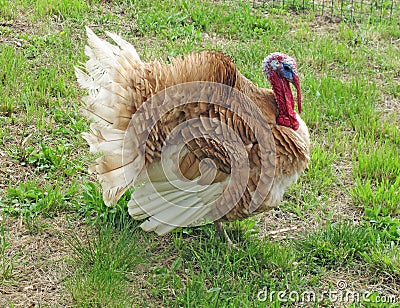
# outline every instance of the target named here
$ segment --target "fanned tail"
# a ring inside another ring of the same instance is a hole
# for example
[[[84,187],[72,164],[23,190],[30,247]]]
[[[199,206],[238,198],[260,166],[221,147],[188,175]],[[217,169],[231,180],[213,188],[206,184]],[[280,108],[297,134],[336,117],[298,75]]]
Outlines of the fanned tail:
[[[107,35],[118,45],[113,45],[97,36],[92,30],[86,27],[88,44],[85,48],[85,53],[89,58],[82,68],[75,68],[77,80],[81,87],[88,91],[88,96],[83,98],[85,105],[81,113],[92,121],[90,133],[82,133],[83,138],[88,142],[92,153],[103,153],[90,168],[89,171],[96,172],[103,189],[103,199],[107,205],[114,205],[133,182],[139,173],[142,167],[141,163],[142,159],[137,154],[137,144],[124,142],[128,125],[132,115],[143,100],[141,93],[134,85],[134,80],[143,76],[144,65],[133,46],[115,34],[107,32]]]

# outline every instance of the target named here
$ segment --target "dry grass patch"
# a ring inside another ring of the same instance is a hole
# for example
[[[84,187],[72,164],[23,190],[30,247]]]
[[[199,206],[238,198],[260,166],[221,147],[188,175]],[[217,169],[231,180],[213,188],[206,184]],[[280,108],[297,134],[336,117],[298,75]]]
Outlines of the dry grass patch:
[[[0,282],[0,307],[13,307],[60,306],[67,307],[73,304],[70,294],[65,289],[63,281],[72,269],[69,262],[72,250],[65,237],[72,232],[84,238],[84,234],[88,231],[88,226],[78,220],[72,221],[63,216],[59,216],[51,219],[47,219],[38,217],[31,221],[25,221],[19,218],[3,217],[3,227],[5,231],[5,240],[9,245],[3,257],[10,260],[12,268],[11,276]]]

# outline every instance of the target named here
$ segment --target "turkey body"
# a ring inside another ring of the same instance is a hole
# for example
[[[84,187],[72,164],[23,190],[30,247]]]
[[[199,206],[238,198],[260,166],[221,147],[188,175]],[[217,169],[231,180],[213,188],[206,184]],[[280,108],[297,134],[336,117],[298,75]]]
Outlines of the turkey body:
[[[293,111],[294,103],[290,90],[284,76],[273,68],[280,69],[286,74],[282,65],[291,62],[283,58],[281,67],[272,57],[264,65],[274,89],[259,88],[241,74],[230,57],[215,51],[205,51],[174,59],[168,64],[158,61],[142,62],[133,46],[114,34],[107,33],[118,45],[113,45],[97,37],[91,30],[87,28],[88,42],[85,51],[89,58],[83,70],[76,69],[78,83],[89,92],[82,112],[92,123],[90,132],[83,134],[93,152],[102,154],[89,169],[97,175],[102,186],[104,202],[108,205],[114,204],[131,186],[135,187],[128,205],[129,214],[136,219],[145,219],[141,226],[145,230],[164,234],[178,227],[198,225],[213,221],[230,221],[249,217],[277,206],[281,200],[287,187],[296,181],[309,164],[309,135],[307,127],[298,114]],[[292,66],[292,74],[298,74]]]

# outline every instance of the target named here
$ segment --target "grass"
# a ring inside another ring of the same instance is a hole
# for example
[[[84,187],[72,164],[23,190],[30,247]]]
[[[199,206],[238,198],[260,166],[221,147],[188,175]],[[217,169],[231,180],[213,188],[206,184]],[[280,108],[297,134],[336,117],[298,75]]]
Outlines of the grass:
[[[102,229],[96,234],[95,239],[86,237],[84,242],[78,237],[73,234],[67,239],[74,251],[75,257],[74,263],[76,266],[76,270],[70,279],[66,283],[67,290],[71,293],[73,299],[81,306],[89,307],[98,306],[114,306],[116,302],[121,306],[128,306],[132,301],[127,291],[133,278],[130,272],[135,271],[144,261],[149,250],[141,235],[133,225],[132,221],[125,216],[123,221],[116,225],[105,223]],[[145,245],[139,245],[140,242]]]
[[[400,301],[399,279],[400,201],[400,151],[399,114],[400,88],[397,77],[400,67],[398,11],[392,21],[352,23],[337,22],[316,16],[312,13],[296,14],[263,6],[254,9],[245,2],[185,1],[56,1],[0,0],[0,162],[0,306],[91,306],[125,307],[135,306],[275,307],[300,305],[299,300],[287,294],[338,291],[338,281],[345,281],[350,292],[370,291],[369,302],[334,302],[328,298],[316,298],[308,306],[373,306],[386,296],[388,304]],[[73,67],[84,60],[85,24],[102,36],[104,30],[117,32],[133,43],[144,60],[163,59],[205,49],[217,49],[233,57],[241,72],[260,86],[268,86],[259,65],[267,53],[278,50],[294,56],[298,62],[304,98],[303,118],[311,130],[312,148],[310,168],[288,192],[280,207],[259,217],[226,225],[228,232],[240,249],[231,251],[211,226],[180,230],[164,237],[144,233],[125,212],[129,193],[112,209],[104,205],[96,179],[85,171],[93,159],[79,133],[88,130],[88,124],[79,114],[83,92],[77,87]],[[286,292],[283,299],[278,296],[279,291]]]
[[[13,278],[13,256],[9,256],[7,252],[10,246],[10,242],[8,242],[4,224],[2,224],[0,228],[0,281],[3,282]]]
[[[356,227],[348,223],[338,223],[333,225],[329,225],[313,233],[306,235],[302,240],[298,242],[298,251],[303,254],[308,264],[320,266],[327,268],[332,268],[343,265],[350,264],[362,253],[367,251],[371,242],[368,228],[358,226]]]

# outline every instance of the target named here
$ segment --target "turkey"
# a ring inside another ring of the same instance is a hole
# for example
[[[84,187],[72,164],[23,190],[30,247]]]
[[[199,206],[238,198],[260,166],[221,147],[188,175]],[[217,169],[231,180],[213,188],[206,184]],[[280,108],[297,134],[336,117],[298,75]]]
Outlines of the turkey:
[[[128,206],[129,213],[134,219],[144,220],[141,226],[145,231],[154,231],[161,236],[178,227],[194,226],[214,222],[219,226],[224,221],[241,220],[276,207],[280,203],[286,189],[297,180],[309,163],[309,133],[306,125],[295,110],[295,102],[290,83],[296,88],[298,109],[301,113],[301,92],[296,62],[289,56],[276,52],[269,55],[262,61],[262,70],[273,89],[259,88],[241,74],[230,57],[216,51],[203,51],[174,59],[167,63],[158,60],[143,62],[132,45],[116,34],[105,32],[115,44],[99,38],[87,27],[88,44],[85,48],[85,53],[89,59],[81,68],[76,68],[77,83],[89,93],[83,100],[85,105],[82,112],[91,122],[89,133],[83,133],[92,153],[97,153],[101,155],[88,170],[96,174],[102,186],[104,202],[110,206],[115,204],[130,187],[134,187]]]

